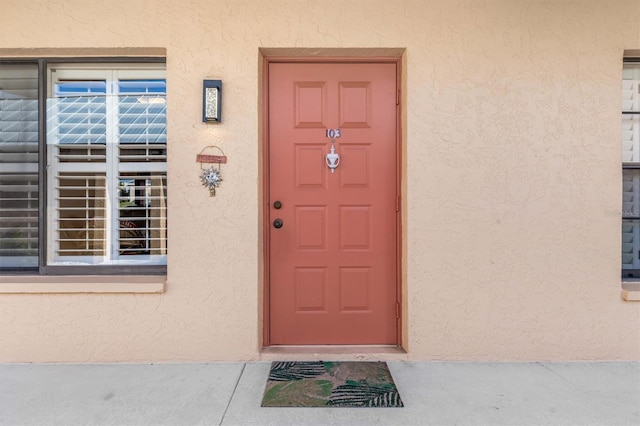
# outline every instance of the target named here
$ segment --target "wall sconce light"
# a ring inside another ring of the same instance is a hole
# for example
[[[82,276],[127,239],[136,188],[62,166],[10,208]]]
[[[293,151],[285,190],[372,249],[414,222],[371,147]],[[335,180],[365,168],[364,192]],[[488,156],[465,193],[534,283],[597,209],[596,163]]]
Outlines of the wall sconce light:
[[[203,122],[221,122],[221,87],[222,85],[221,80],[203,80]]]

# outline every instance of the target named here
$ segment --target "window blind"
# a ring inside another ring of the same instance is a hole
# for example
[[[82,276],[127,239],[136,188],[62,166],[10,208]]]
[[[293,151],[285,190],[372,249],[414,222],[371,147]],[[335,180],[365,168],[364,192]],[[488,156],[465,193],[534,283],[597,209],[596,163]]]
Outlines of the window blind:
[[[120,147],[119,160],[123,162],[152,161],[166,161],[166,84],[165,80],[118,80],[118,126]]]
[[[38,267],[38,200],[39,194],[38,175],[38,67],[35,63],[0,64],[0,267],[16,268],[27,267]]]
[[[626,269],[632,275],[636,274],[631,270],[640,270],[640,168],[640,117],[640,64],[636,63],[624,64],[623,70],[622,91],[622,150],[623,172],[622,199],[623,197],[622,214],[622,264],[623,274]]]
[[[107,205],[106,176],[102,173],[70,173],[62,172],[57,175],[56,196],[57,211],[55,225],[55,229],[57,237],[55,247],[57,258],[68,263],[81,260],[76,257],[88,257],[84,261],[88,263],[93,263],[92,257],[106,257],[106,229]]]

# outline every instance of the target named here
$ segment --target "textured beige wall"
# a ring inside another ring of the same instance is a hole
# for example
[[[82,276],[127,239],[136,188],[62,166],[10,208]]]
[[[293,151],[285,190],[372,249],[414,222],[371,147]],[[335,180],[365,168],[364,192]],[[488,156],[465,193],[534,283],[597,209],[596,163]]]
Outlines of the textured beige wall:
[[[622,49],[640,49],[640,3],[636,0],[581,1],[293,0],[107,1],[3,0],[0,18],[0,48],[166,48],[169,94],[170,251],[167,293],[157,295],[0,295],[0,361],[184,361],[257,359],[259,353],[261,277],[259,94],[259,48],[405,47],[405,142],[404,339],[409,359],[532,360],[599,359],[640,359],[640,304],[620,300],[620,219],[605,212],[620,210],[620,84]],[[214,199],[200,186],[195,155],[207,144],[221,145],[229,157],[224,183]],[[201,83],[205,77],[221,78],[224,84],[223,125],[201,124]]]

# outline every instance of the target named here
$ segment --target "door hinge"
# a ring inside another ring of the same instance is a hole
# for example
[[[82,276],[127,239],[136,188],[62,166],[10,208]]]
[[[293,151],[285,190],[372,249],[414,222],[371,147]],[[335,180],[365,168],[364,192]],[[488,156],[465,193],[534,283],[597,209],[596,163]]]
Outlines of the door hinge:
[[[399,105],[400,103],[400,89],[397,89],[396,101],[396,105]]]
[[[398,302],[396,302],[396,319],[399,319],[400,317],[400,303]]]
[[[397,197],[396,198],[396,212],[399,212],[400,211],[400,207],[401,201],[399,196]]]

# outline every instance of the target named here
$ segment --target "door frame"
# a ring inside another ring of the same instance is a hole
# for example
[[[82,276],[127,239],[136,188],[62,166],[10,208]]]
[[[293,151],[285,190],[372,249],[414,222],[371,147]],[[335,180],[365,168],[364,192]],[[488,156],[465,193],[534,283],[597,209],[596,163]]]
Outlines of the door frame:
[[[403,347],[403,315],[404,307],[402,295],[403,271],[403,258],[402,254],[403,240],[402,225],[404,214],[404,195],[402,189],[403,166],[402,121],[402,56],[287,56],[261,55],[261,84],[259,105],[261,109],[259,116],[260,146],[262,162],[262,196],[260,201],[261,211],[262,259],[262,265],[262,337],[260,347],[270,347],[270,235],[271,229],[269,220],[270,214],[270,195],[269,190],[270,186],[269,159],[270,150],[269,129],[269,65],[273,63],[349,63],[368,64],[391,63],[396,65],[396,135],[395,139],[396,149],[396,192],[397,196],[396,229],[396,291],[397,315],[396,346]]]

